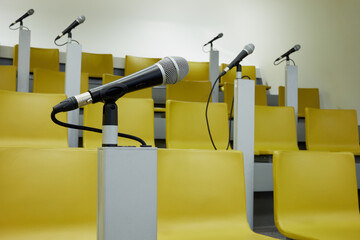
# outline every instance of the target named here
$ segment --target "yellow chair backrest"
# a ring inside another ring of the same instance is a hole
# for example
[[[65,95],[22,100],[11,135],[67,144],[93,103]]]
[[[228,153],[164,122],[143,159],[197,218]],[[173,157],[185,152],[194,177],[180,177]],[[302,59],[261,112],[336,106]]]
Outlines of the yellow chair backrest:
[[[89,77],[101,78],[104,73],[113,74],[114,70],[113,69],[113,55],[111,54],[102,54],[90,53],[82,52],[82,56],[81,71],[89,73]]]
[[[305,108],[309,107],[310,108],[320,108],[319,89],[317,88],[298,88],[298,117],[305,117]],[[285,87],[283,86],[279,86],[278,103],[279,106],[285,106]]]
[[[189,67],[189,72],[183,80],[190,81],[209,81],[209,62],[196,62],[188,61]]]
[[[356,110],[332,109],[321,109],[305,108],[305,121],[306,143],[307,150],[332,151],[350,151],[360,156],[360,153],[358,126]]]
[[[281,150],[298,150],[296,126],[294,108],[290,107],[281,107],[259,106],[255,106],[255,153],[262,155],[271,155],[274,151]]]
[[[348,239],[358,239],[360,235],[360,222],[357,183],[354,156],[350,153],[342,153],[320,152],[306,151],[290,152],[275,152],[273,157],[274,191],[274,211],[275,223],[280,232],[291,239],[342,239],[344,235]],[[342,228],[343,232],[337,233],[337,228]],[[353,236],[354,232],[357,232],[357,237]],[[353,231],[349,231],[354,227]]]
[[[59,49],[53,49],[39,48],[31,47],[30,50],[30,72],[33,72],[34,68],[42,68],[57,71],[59,71]],[[18,45],[15,45],[13,53],[13,64],[14,66],[18,66]]]
[[[243,156],[242,152],[238,151],[226,151],[222,150],[218,151],[186,149],[158,149],[158,240],[174,239],[273,239],[252,232],[247,222]]]
[[[266,86],[262,85],[255,85],[255,105],[260,105],[267,106],[267,93]],[[233,83],[225,82],[223,88],[224,86],[224,102],[227,103],[229,113],[228,113],[230,117],[230,114],[232,103],[234,96],[234,85]],[[233,109],[231,116],[233,117],[234,111]]]
[[[121,98],[117,101],[118,111],[118,132],[133,135],[141,138],[149,145],[155,146],[154,139],[154,104],[152,99],[138,98]],[[103,104],[98,103],[85,106],[84,109],[84,125],[89,127],[102,128],[102,120]],[[97,147],[101,147],[102,143],[102,134],[86,131],[85,131],[83,133],[83,141],[84,147],[88,147],[92,148]],[[118,146],[140,146],[141,144],[134,140],[123,138],[118,138]]]
[[[67,129],[63,127],[59,126],[52,122],[50,115],[54,106],[62,101],[66,98],[65,94],[46,94],[0,91],[0,110],[1,114],[0,123],[0,146],[13,147],[19,146],[26,147],[68,147],[67,134]],[[66,122],[66,113],[57,114],[57,118],[61,121]]]
[[[124,72],[125,76],[127,76],[134,73],[139,71],[152,65],[156,63],[162,59],[160,58],[149,58],[141,57],[126,55],[125,58],[125,68]]]
[[[168,100],[166,103],[166,144],[167,148],[196,149],[214,149],[209,136],[205,116],[206,102],[185,102]],[[229,130],[227,114],[227,107],[225,103],[209,103],[208,118],[213,140],[218,150],[219,149],[226,149],[228,144],[229,134]]]
[[[0,239],[79,239],[83,240],[96,239],[97,197],[97,151],[74,148],[51,149],[33,148],[13,148],[0,148],[0,193],[1,197],[0,202]]]
[[[211,82],[209,81],[189,81],[183,80],[175,84],[170,84],[166,85],[166,100],[188,101],[193,102],[207,102],[211,89]]]
[[[65,72],[62,72],[44,69],[36,68],[34,69],[33,78],[33,92],[38,93],[64,93],[65,91]],[[80,92],[81,93],[88,91],[89,87],[89,74],[87,73],[81,73]]]
[[[236,78],[236,67],[234,67],[234,68],[227,72],[220,80],[220,86],[225,85],[223,84],[227,82],[230,83],[234,83],[234,81]],[[254,66],[242,66],[242,76],[247,79],[249,79],[248,78],[244,76],[248,76],[251,80],[256,80],[256,67]],[[226,68],[228,64],[221,64],[221,71],[222,71]]]
[[[146,88],[144,89],[143,89],[125,94],[123,97],[132,98],[152,98],[152,88]],[[110,74],[103,74],[102,81],[103,84],[106,84],[111,82],[122,78],[124,76],[118,76]]]
[[[0,66],[0,88],[1,90],[16,91],[17,87],[17,78],[16,67],[14,66],[7,66],[4,65]]]

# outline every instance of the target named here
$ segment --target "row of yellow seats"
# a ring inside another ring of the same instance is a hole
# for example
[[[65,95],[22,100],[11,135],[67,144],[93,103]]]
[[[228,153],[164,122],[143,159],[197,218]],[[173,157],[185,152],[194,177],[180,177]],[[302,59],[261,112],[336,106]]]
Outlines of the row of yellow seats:
[[[65,99],[65,94],[45,94],[25,93],[6,91],[0,91],[1,109],[2,114],[0,125],[4,127],[1,133],[0,146],[67,147],[67,133],[66,128],[55,125],[49,117],[53,106]],[[306,145],[308,150],[347,151],[360,155],[359,138],[357,126],[357,116],[355,110],[342,110],[308,109],[305,122],[306,134]],[[166,105],[166,144],[168,148],[180,148],[213,149],[208,134],[205,119],[205,109],[206,103],[168,101]],[[276,150],[298,150],[294,109],[290,107],[279,107],[255,106],[255,154],[259,155],[266,154],[271,154]],[[119,132],[132,134],[142,138],[149,144],[154,146],[154,107],[152,99],[129,98],[121,98],[117,102],[119,109]],[[229,134],[229,128],[227,114],[227,107],[225,103],[211,103],[208,112],[210,126],[214,141],[218,149],[227,149]],[[98,103],[85,106],[84,111],[84,125],[101,128],[102,116],[102,104]],[[84,147],[101,147],[101,135],[85,131],[84,138]],[[138,145],[131,140],[119,138],[119,145]],[[66,121],[66,112],[57,115],[62,121]]]
[[[0,213],[0,239],[77,239],[97,239],[97,151],[93,149],[68,149],[0,148]],[[157,240],[209,239],[230,239],[274,239],[252,232],[248,224],[246,214],[243,154],[239,151],[221,151],[178,149],[158,149],[157,219]],[[348,153],[284,151],[286,152],[275,152],[273,165],[274,171],[274,214],[276,227],[285,236],[294,239],[360,239],[360,221],[354,156]]]

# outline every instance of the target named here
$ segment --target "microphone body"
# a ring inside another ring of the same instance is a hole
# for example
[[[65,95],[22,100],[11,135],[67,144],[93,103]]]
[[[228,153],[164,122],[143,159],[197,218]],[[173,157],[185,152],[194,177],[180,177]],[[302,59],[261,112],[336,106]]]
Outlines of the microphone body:
[[[84,22],[85,20],[85,16],[80,16],[71,24],[63,31],[62,32],[61,34],[56,37],[55,41],[62,37],[64,35],[70,32],[71,32],[71,30],[78,26],[80,24]]]
[[[10,25],[10,27],[19,22],[20,22],[27,17],[33,14],[34,12],[34,10],[33,9],[29,9],[26,13]]]
[[[255,46],[253,44],[249,44],[244,47],[244,48],[232,62],[221,72],[220,77],[224,75],[235,66],[239,64],[243,59],[254,51]]]
[[[222,37],[223,37],[223,33],[219,33],[219,34],[207,43],[202,46],[204,47],[209,44],[212,44],[212,42]]]
[[[296,45],[285,53],[275,60],[275,62],[281,60],[282,58],[287,57],[294,52],[299,50],[301,47],[298,43],[297,45]]]
[[[180,57],[166,57],[157,63],[149,67],[115,81],[100,86],[89,90],[89,91],[69,98],[54,106],[53,111],[58,112],[64,112],[76,109],[76,108],[84,106],[91,103],[115,101],[127,93],[150,87],[163,84],[174,84],[182,79],[187,75],[189,68],[187,61]]]

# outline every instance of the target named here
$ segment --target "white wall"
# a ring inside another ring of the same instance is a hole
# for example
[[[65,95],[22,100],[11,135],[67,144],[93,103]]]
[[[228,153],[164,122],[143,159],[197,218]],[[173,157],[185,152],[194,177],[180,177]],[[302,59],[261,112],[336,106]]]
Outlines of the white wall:
[[[275,59],[296,44],[301,44],[301,50],[292,56],[299,68],[299,87],[319,87],[320,91],[322,108],[357,108],[359,124],[360,122],[360,80],[358,75],[360,67],[360,29],[358,25],[360,21],[360,1],[356,0],[230,0],[223,1],[187,0],[176,1],[166,0],[130,0],[126,1],[110,0],[64,0],[60,1],[38,0],[1,0],[0,17],[0,44],[10,46],[18,42],[18,32],[9,30],[8,25],[32,7],[35,11],[34,15],[25,20],[24,24],[32,30],[32,47],[56,47],[52,41],[56,36],[80,15],[86,15],[86,21],[73,31],[73,38],[81,42],[85,52],[111,53],[115,56],[123,58],[126,54],[153,57],[172,55],[182,56],[191,61],[208,61],[208,55],[202,51],[202,45],[222,31],[225,36],[214,43],[215,47],[220,51],[220,62],[228,63],[241,51],[246,44],[251,43],[255,44],[255,51],[243,61],[243,65],[254,64],[262,70],[262,79],[272,86],[271,93],[277,93],[278,85],[284,85],[284,63],[278,67],[272,64]]]

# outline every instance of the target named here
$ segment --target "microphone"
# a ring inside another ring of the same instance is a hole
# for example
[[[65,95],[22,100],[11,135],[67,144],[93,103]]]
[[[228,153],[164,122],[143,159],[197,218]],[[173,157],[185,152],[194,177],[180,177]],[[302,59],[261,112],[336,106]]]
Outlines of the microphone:
[[[232,62],[222,71],[219,77],[222,77],[224,75],[235,66],[239,64],[243,59],[254,51],[255,47],[254,45],[250,43],[251,44],[246,45],[244,48]]]
[[[297,45],[296,45],[288,51],[275,60],[275,62],[280,60],[285,57],[288,58],[288,56],[294,52],[299,50],[301,47],[298,43]]]
[[[29,9],[25,14],[15,21],[16,22],[11,23],[9,27],[10,27],[19,22],[20,22],[27,17],[33,14],[34,12],[34,10],[33,9]]]
[[[175,84],[184,78],[189,73],[189,67],[188,63],[184,58],[175,56],[171,57],[166,57],[153,65],[123,78],[89,90],[90,91],[74,96],[70,97],[53,107],[53,112],[58,113],[73,110],[91,103],[111,101],[115,101],[127,93],[154,86],[164,84]]]
[[[202,46],[204,47],[209,44],[212,44],[212,42],[222,37],[223,37],[223,33],[219,33],[219,34],[207,43]]]
[[[77,26],[85,21],[85,16],[81,15],[83,16],[80,16],[70,25],[59,35],[55,38],[55,41],[62,37],[64,35],[68,33]]]

